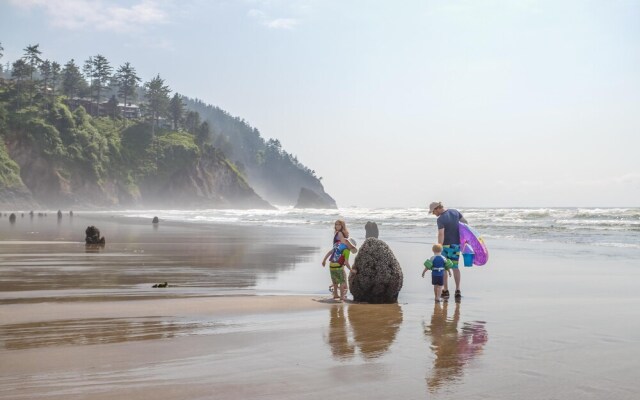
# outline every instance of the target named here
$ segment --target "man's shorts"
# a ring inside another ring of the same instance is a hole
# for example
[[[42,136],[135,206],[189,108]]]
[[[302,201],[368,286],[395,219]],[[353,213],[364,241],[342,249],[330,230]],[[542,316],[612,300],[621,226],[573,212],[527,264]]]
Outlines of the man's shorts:
[[[330,267],[330,273],[331,279],[334,284],[342,284],[346,282],[345,272],[344,271],[343,267]]]
[[[442,255],[448,259],[452,261],[453,265],[452,268],[457,269],[458,267],[459,258],[461,253],[460,250],[460,245],[458,244],[452,244],[450,245],[444,245],[443,248]]]
[[[437,286],[444,286],[444,277],[443,275],[441,276],[432,275],[432,285]]]

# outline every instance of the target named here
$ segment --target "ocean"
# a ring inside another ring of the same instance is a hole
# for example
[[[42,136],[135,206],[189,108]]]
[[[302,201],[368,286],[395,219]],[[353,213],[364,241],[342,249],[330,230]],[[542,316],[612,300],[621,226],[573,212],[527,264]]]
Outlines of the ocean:
[[[458,208],[476,231],[486,239],[494,243],[506,239],[530,242],[549,242],[557,244],[579,244],[599,247],[605,252],[623,248],[640,250],[640,208]],[[276,210],[144,210],[106,211],[102,214],[138,218],[152,218],[157,215],[161,220],[188,222],[199,224],[220,224],[268,226],[296,226],[330,230],[336,218],[344,218],[352,234],[357,232],[356,237],[363,237],[366,221],[375,221],[378,225],[382,236],[400,240],[427,238],[435,232],[436,219],[423,208],[366,208],[354,207],[335,210],[327,209],[296,209],[292,207],[280,207]]]

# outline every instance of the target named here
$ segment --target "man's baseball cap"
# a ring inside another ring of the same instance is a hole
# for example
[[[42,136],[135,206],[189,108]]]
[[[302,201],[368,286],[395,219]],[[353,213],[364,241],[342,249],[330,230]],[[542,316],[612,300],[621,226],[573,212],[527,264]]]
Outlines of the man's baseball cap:
[[[442,202],[431,202],[429,206],[429,212],[431,215],[434,211],[436,209],[439,207],[443,207]]]

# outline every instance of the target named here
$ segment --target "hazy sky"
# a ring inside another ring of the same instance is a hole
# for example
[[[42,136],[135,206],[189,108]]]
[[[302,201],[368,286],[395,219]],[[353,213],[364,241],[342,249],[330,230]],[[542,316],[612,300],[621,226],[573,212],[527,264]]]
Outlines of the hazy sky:
[[[258,128],[265,138],[279,138],[284,148],[322,177],[325,188],[341,206],[423,206],[436,199],[452,206],[640,206],[640,0],[565,1],[561,0],[375,1],[322,0],[152,1],[0,0],[0,41],[5,49],[2,63],[16,60],[27,45],[39,43],[44,57],[64,64],[73,57],[79,65],[90,56],[102,53],[116,67],[129,60],[145,82],[159,73],[174,91],[220,107]]]

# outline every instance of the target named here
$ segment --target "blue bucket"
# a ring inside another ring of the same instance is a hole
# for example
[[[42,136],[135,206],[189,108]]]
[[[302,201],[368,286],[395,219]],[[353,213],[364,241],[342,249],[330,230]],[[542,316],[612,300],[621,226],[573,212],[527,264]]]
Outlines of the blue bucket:
[[[464,261],[464,265],[465,267],[469,267],[473,266],[473,262],[475,254],[471,253],[464,253],[462,254]]]

